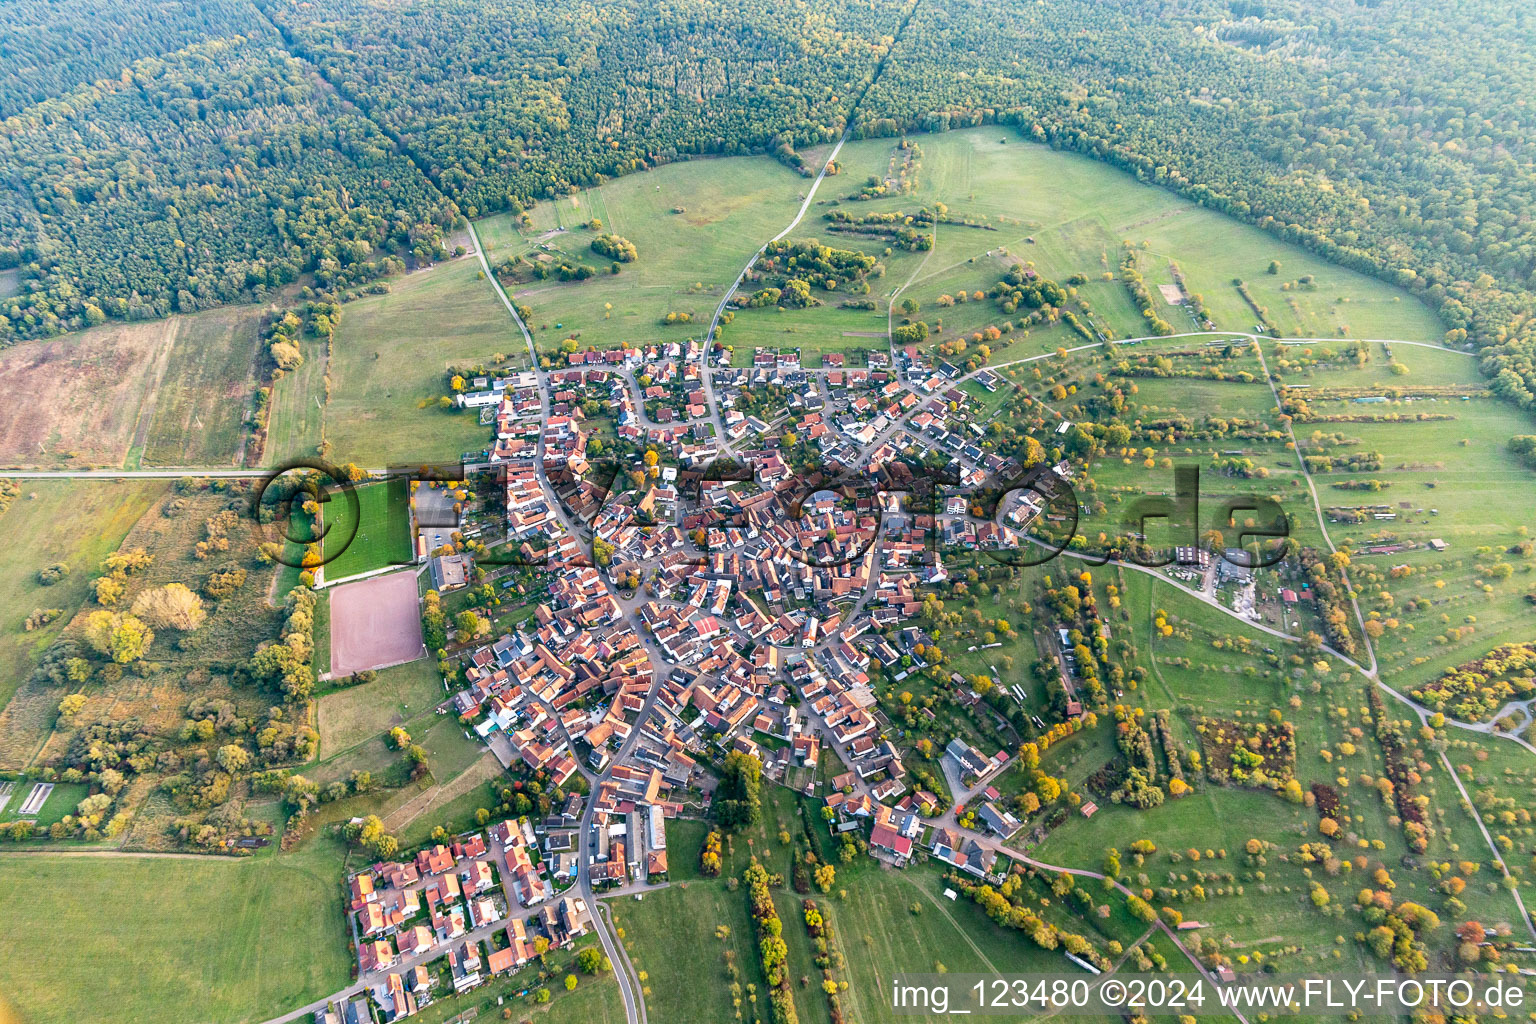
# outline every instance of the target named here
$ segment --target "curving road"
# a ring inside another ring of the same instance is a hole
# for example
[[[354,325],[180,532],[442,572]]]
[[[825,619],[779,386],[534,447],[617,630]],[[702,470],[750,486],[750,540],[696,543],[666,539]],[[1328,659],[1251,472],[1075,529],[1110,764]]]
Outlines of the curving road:
[[[729,453],[733,450],[726,434],[713,387],[713,367],[710,360],[710,352],[720,320],[730,300],[735,294],[747,274],[769,245],[782,239],[797,227],[805,215],[829,169],[847,140],[852,126],[841,134],[807,192],[795,216],[785,228],[762,245],[753,253],[722,297],[713,314],[709,328],[702,341],[703,358],[702,377],[705,389],[708,417],[714,426],[718,442],[723,452]]]
[[[578,888],[588,907],[605,954],[613,965],[625,1009],[627,1024],[648,1024],[646,1008],[630,962],[611,925],[602,914],[590,877],[590,835],[596,807],[595,790],[587,799],[579,833],[583,845],[578,862]],[[665,671],[666,661],[660,649],[634,613],[633,604],[624,602],[605,573],[600,573],[604,586],[624,610],[626,621],[643,643],[651,664],[652,684],[628,738],[613,759],[612,764],[622,764],[632,751],[654,706]],[[480,263],[498,296],[518,327],[528,348],[532,367],[538,378],[542,422],[549,420],[549,395],[548,372],[539,368],[538,356],[532,336],[500,283],[491,272],[478,236],[471,222],[470,232]],[[549,505],[566,531],[574,538],[582,535],[569,518],[546,474],[544,466],[546,451],[544,433],[540,430],[534,463],[535,475]],[[590,782],[596,779],[583,769]]]
[[[753,265],[771,243],[783,239],[799,225],[849,134],[845,131],[835,144],[789,225],[753,253],[717,305],[704,341],[703,378],[708,414],[723,453],[732,452],[715,395],[709,352],[722,315]],[[628,1024],[648,1024],[647,1012],[635,972],[591,883],[588,850],[582,850],[577,885],[590,910],[599,940],[614,968]],[[142,470],[101,469],[0,471],[1,476],[18,479],[67,478],[86,479],[175,479],[191,476],[226,478],[260,478],[267,470],[189,467]],[[647,651],[653,681],[634,726],[612,763],[623,763],[632,753],[652,711],[670,663],[635,614],[640,599],[625,601],[604,573],[603,582]],[[1277,338],[1240,331],[1204,331],[1126,339],[1114,344],[1187,338],[1246,338],[1258,343],[1258,357],[1278,406],[1278,389],[1261,352],[1264,341],[1285,344],[1364,342],[1428,348],[1470,356],[1475,354],[1432,343],[1391,339]],[[1038,868],[1100,880],[1125,894],[1131,891],[1097,871],[1042,862],[973,830],[960,829],[952,809],[943,816],[924,820],[926,824],[956,829],[996,853]],[[524,339],[539,386],[542,418],[547,421],[549,409],[548,372],[539,369],[538,353],[530,332],[492,270],[472,222],[468,228],[481,268]],[[1325,645],[1327,652],[1355,669],[1426,723],[1432,712],[1381,680],[1374,650],[1369,637],[1364,637],[1369,664],[1364,665]],[[1299,638],[1245,618],[1201,591],[1197,591],[1149,567],[1121,562],[1130,570],[1146,573],[1257,630],[1292,644]],[[574,537],[581,538],[579,527],[570,520],[544,471],[545,442],[541,431],[535,457],[535,475],[561,525]],[[356,996],[381,976],[366,976],[335,993],[265,1023],[284,1024],[304,1018],[331,1002]],[[1506,877],[1502,855],[1444,751],[1440,760]],[[1536,754],[1536,747],[1521,737],[1499,732],[1492,722],[1473,724],[1447,719],[1448,725],[1510,740]],[[922,403],[897,418],[861,452],[861,458],[902,431],[922,407]],[[1000,362],[957,378],[952,384],[963,383],[982,372],[1056,357],[1055,351]],[[864,590],[843,620],[850,623],[872,598],[881,574],[877,563]],[[1160,921],[1156,925],[1208,980],[1211,974],[1175,933]],[[1328,535],[1315,485],[1301,460],[1320,530],[1331,551],[1335,547]],[[589,842],[596,801],[589,798],[581,823],[582,842]],[[1536,718],[1536,701],[1507,704],[1494,719],[1515,710]],[[809,716],[846,763],[846,752],[817,715]],[[1517,888],[1510,889],[1528,929],[1536,938],[1536,928]],[[441,953],[435,949],[395,967],[403,970]],[[498,927],[493,925],[471,932],[468,938],[487,939]],[[1104,347],[1097,342],[1066,349],[1075,352]],[[816,645],[819,650],[836,641],[841,629]],[[1092,556],[1065,550],[1064,555],[1094,562]],[[579,766],[590,783],[600,782],[600,777]],[[930,398],[904,383],[902,392]],[[1356,618],[1363,623],[1363,615],[1352,597]],[[626,387],[636,388],[633,377],[625,374]],[[1294,443],[1295,433],[1287,420],[1286,428]]]

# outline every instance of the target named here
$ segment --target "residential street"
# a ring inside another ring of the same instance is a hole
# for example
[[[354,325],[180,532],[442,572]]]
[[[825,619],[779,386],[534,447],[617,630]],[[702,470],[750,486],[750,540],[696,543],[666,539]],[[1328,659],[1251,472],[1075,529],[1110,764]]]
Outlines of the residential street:
[[[656,888],[631,882],[599,898],[591,877],[593,828],[598,804],[589,798],[580,823],[580,852],[575,889],[593,910],[593,925],[605,954],[613,964],[628,1024],[648,1024],[646,1007],[635,972],[614,930],[602,900]],[[578,762],[578,770],[594,788],[621,766],[628,764],[651,718],[664,681],[675,666],[642,619],[640,609],[653,600],[638,593],[627,598],[604,572],[601,586],[620,610],[624,624],[639,638],[649,669],[651,682],[627,736],[601,774]],[[506,923],[498,922],[404,959],[390,969],[362,977],[344,989],[265,1022],[275,1024],[299,1020],[330,1003],[362,993],[383,978],[445,955],[449,945],[488,939]],[[190,476],[255,479],[267,475],[262,469],[187,469],[118,470],[106,469],[16,471],[3,474],[17,479],[72,478],[149,478],[172,479]],[[732,454],[714,383],[716,369],[709,361],[709,340],[734,294],[767,244],[755,251],[717,306],[703,345],[704,361],[700,375],[706,396],[707,416],[723,454]],[[552,390],[549,371],[538,368],[539,356],[532,336],[506,292],[495,279],[472,223],[468,228],[480,265],[526,343],[539,391],[541,423],[549,423]],[[938,817],[923,820],[924,825],[954,829],[995,853],[1039,868],[1103,880],[1099,872],[1039,861],[1003,844],[994,836],[960,827],[953,809]],[[880,565],[875,564],[863,586],[842,609],[841,624],[802,649],[811,656],[819,656],[843,640],[844,630],[867,610],[881,581]],[[580,542],[589,530],[571,518],[546,470],[546,433],[540,430],[532,465],[534,477],[562,532]],[[1291,635],[1237,613],[1203,589],[1192,588],[1155,569],[1127,563],[1129,571],[1145,573],[1260,632],[1290,644],[1298,641]],[[903,381],[895,397],[913,396],[920,401],[893,418],[858,453],[861,462],[884,445],[898,441],[908,430],[926,397],[911,380]],[[1430,711],[1379,679],[1375,652],[1367,637],[1363,663],[1325,646],[1324,650],[1361,673],[1424,722]],[[1536,748],[1519,736],[1495,731],[1493,721],[1507,713],[1536,716],[1536,700],[1513,701],[1490,720],[1477,725],[1451,721],[1451,725],[1479,734],[1501,736],[1535,753]],[[855,758],[820,713],[806,710],[811,725],[847,766]],[[642,391],[631,369],[618,370],[623,387],[629,389],[641,428],[661,427],[647,416]],[[793,220],[773,240],[785,238],[802,220],[826,174],[826,164],[809,187]],[[1056,357],[1052,352],[1002,362],[956,377],[956,386],[987,372]],[[971,801],[986,785],[985,779],[966,788],[946,764],[944,773],[960,804]],[[497,733],[489,743],[504,766],[512,763],[518,754],[504,735]],[[1157,926],[1205,977],[1210,973],[1181,941],[1178,935],[1159,922]],[[1324,538],[1328,535],[1316,489],[1303,461],[1301,467]],[[1174,337],[1242,337],[1259,343],[1261,337],[1243,332],[1194,332]],[[1473,806],[1463,782],[1445,759],[1446,770],[1469,808]],[[1472,812],[1491,851],[1499,852],[1476,810]],[[540,697],[538,703],[549,717],[559,722],[557,711]],[[656,607],[687,610],[675,601],[655,600]],[[575,749],[563,723],[557,729],[568,747]],[[827,161],[837,158],[847,134],[832,149]],[[1068,350],[1075,353],[1101,346],[1087,343]],[[871,788],[860,779],[856,788],[867,796]],[[1424,343],[1392,341],[1393,345],[1421,345],[1445,349]],[[1283,339],[1287,342],[1323,341],[1332,339]],[[1067,558],[1086,558],[1079,552],[1065,551]],[[1277,402],[1280,396],[1272,378],[1268,380]],[[742,635],[734,622],[726,627],[735,635]],[[825,376],[827,369],[807,371]],[[1128,893],[1117,881],[1111,885]]]

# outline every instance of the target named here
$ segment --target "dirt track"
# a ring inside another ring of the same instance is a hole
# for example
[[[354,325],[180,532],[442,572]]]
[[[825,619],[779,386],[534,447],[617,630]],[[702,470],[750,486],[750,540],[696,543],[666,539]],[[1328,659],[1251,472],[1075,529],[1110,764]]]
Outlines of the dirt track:
[[[445,784],[429,788],[389,813],[384,822],[386,830],[392,833],[404,827],[435,805],[448,802],[468,792],[477,785],[497,776],[502,770],[500,763],[492,754],[487,753],[467,769]]]
[[[424,656],[415,572],[403,571],[341,585],[330,589],[331,615],[331,674],[334,679],[359,671],[393,665]]]

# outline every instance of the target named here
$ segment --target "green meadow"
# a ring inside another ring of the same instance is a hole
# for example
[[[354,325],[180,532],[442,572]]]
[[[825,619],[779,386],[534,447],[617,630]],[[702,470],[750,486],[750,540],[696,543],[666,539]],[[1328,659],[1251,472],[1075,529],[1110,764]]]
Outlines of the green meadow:
[[[627,176],[530,209],[526,226],[508,213],[480,222],[476,227],[493,267],[512,256],[578,260],[602,267],[599,274],[585,281],[535,280],[509,288],[514,301],[532,308],[531,324],[540,352],[555,352],[564,338],[575,336],[582,347],[607,348],[699,336],[706,329],[718,303],[756,249],[790,223],[810,182],[767,158],[723,158],[674,163],[649,172]],[[591,252],[591,240],[599,233],[618,234],[634,243],[639,257],[612,275],[608,260]],[[692,324],[664,327],[662,320],[671,312],[691,314]],[[599,231],[585,226],[595,218],[602,223]]]
[[[0,858],[0,989],[29,1024],[59,1024],[110,1019],[130,1024],[172,1024],[211,1020],[238,1022],[260,1021],[341,988],[349,978],[348,937],[335,866],[326,854],[246,860],[207,858],[184,860],[31,854]]]
[[[440,407],[440,399],[451,395],[449,368],[527,364],[525,346],[474,257],[463,257],[390,280],[388,293],[359,299],[345,305],[328,361],[321,341],[307,346],[305,365],[283,377],[274,388],[266,458],[269,463],[318,453],[322,445],[330,461],[374,468],[432,460],[456,460],[463,452],[485,448],[489,434],[474,412]]]
[[[1123,241],[1137,246],[1140,268],[1165,318],[1179,330],[1193,329],[1178,310],[1163,303],[1154,285],[1172,280],[1156,268],[1171,259],[1179,265],[1191,291],[1202,295],[1219,329],[1250,330],[1255,318],[1231,282],[1239,277],[1286,335],[1332,337],[1347,325],[1352,336],[1436,340],[1445,330],[1428,309],[1399,290],[1325,262],[1303,250],[1096,161],[1025,142],[1012,130],[993,127],[911,137],[923,150],[917,187],[907,195],[841,204],[851,212],[909,211],[943,202],[951,219],[982,223],[996,230],[940,224],[925,276],[1002,246],[1058,282],[1080,272],[1091,280],[1118,268]],[[847,144],[840,155],[844,178],[858,182],[886,166],[892,141],[873,139]],[[1129,305],[1102,294],[1115,281],[1086,294],[1122,337],[1142,335],[1139,314]],[[919,299],[931,297],[923,275],[907,288]],[[994,282],[978,274],[973,287],[985,290]],[[1280,263],[1277,274],[1267,273],[1271,261]],[[1312,284],[1286,288],[1310,276]]]
[[[398,502],[391,501],[391,490],[396,485],[385,482],[364,485],[355,490],[357,504],[355,522],[352,503],[339,493],[331,496],[322,513],[325,530],[322,547],[328,560],[325,564],[326,579],[332,582],[395,565],[409,565],[413,560],[407,511],[403,506],[406,498],[401,487]]]
[[[756,984],[761,1003],[763,987],[746,889],[731,889],[726,881],[746,868],[753,853],[772,871],[787,871],[789,848],[775,833],[781,827],[803,842],[794,796],[779,786],[766,789],[763,827],[729,835],[720,878],[699,878],[693,869],[706,823],[682,819],[667,826],[674,884],[639,901],[617,897],[610,904],[635,968],[646,973],[648,1015],[680,1024],[703,1024],[731,1017],[732,1005],[726,962],[730,955],[741,970],[740,985]],[[848,964],[834,974],[848,986],[840,995],[848,1018],[878,1024],[925,1018],[897,1015],[890,1003],[890,980],[896,973],[952,972],[1002,974],[1061,971],[1068,962],[1031,944],[1022,934],[1001,928],[969,901],[945,899],[939,864],[894,871],[862,858],[848,865],[833,857],[837,880],[830,894],[811,894],[833,931],[833,942]],[[827,1022],[829,1016],[801,913],[801,897],[786,885],[773,890],[790,959],[796,1006],[802,1021]],[[818,845],[824,845],[825,827],[812,805]],[[1060,919],[1065,926],[1092,935],[1085,922]],[[665,955],[666,950],[682,948],[699,952],[687,958]],[[802,975],[813,983],[800,985]]]

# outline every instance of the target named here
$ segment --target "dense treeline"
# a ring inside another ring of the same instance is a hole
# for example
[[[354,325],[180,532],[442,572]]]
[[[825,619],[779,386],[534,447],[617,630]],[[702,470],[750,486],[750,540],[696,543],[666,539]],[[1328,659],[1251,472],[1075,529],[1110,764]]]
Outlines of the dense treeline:
[[[0,261],[23,264],[22,296],[6,301],[0,341],[80,326],[100,316],[147,316],[255,296],[308,270],[352,280],[387,269],[377,255],[390,247],[430,254],[457,208],[476,216],[693,154],[763,151],[804,170],[797,148],[833,139],[849,119],[861,137],[1006,122],[1032,138],[1108,161],[1352,267],[1410,287],[1441,312],[1453,341],[1473,340],[1499,395],[1536,408],[1536,183],[1528,93],[1536,78],[1536,25],[1518,0],[1457,0],[1435,9],[1401,0],[1167,0],[1135,6],[1059,0],[1044,4],[841,0],[789,8],[763,2],[597,0],[566,6],[519,0],[343,0],[318,6],[281,0],[134,7],[115,0],[23,1],[1,34],[0,111],[14,115],[0,127]]]
[[[249,0],[159,0],[155,3],[114,5],[106,18],[100,0],[8,0],[0,29],[0,120],[18,114],[29,106],[73,91],[77,86],[118,76],[124,67],[144,58],[160,55],[206,39],[245,33],[261,18]]]
[[[756,926],[762,968],[768,984],[769,998],[774,1024],[797,1024],[798,1018],[793,997],[793,989],[789,980],[788,947],[782,936],[782,921],[777,912],[770,887],[773,881],[767,872],[754,857],[743,876],[748,885],[751,913]]]
[[[1458,0],[1433,8],[1398,0],[1355,4],[1346,0],[1172,0],[1140,5],[1106,5],[1085,0],[999,6],[981,0],[919,5],[858,111],[855,130],[868,136],[1000,122],[1014,124],[1039,141],[1093,155],[1311,248],[1330,259],[1412,288],[1440,311],[1455,340],[1468,336],[1487,351],[1484,366],[1499,393],[1530,409],[1536,404],[1536,239],[1527,227],[1536,208],[1536,174],[1530,143],[1535,116],[1521,98],[1536,81],[1536,25],[1518,0]],[[949,54],[966,54],[967,76],[935,72]]]
[[[309,271],[323,287],[345,288],[397,267],[399,251],[430,258],[441,254],[441,231],[455,219],[456,209],[371,121],[348,110],[267,34],[214,40],[136,63],[119,77],[76,89],[0,124],[0,167],[13,187],[0,192],[0,247],[22,266],[22,293],[0,304],[0,342],[98,323],[107,317],[145,319],[262,297]]]
[[[692,155],[768,151],[796,167],[794,148],[835,139],[855,98],[868,83],[900,21],[904,3],[840,0],[793,6],[764,2],[600,0],[562,5],[523,0],[437,0],[400,6],[345,0],[318,5],[261,0],[295,48],[415,154],[443,190],[457,199],[470,216],[531,202],[627,172]]]

